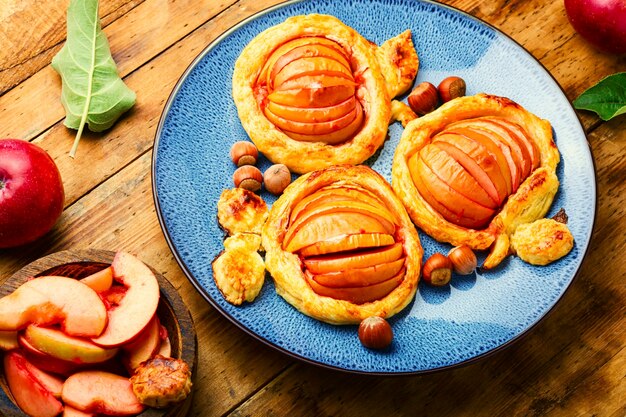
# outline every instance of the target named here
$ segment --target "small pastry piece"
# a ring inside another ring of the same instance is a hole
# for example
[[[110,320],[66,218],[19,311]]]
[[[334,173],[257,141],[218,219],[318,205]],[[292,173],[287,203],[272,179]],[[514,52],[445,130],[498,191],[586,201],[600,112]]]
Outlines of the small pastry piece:
[[[540,219],[531,223],[519,225],[511,237],[511,247],[520,258],[526,262],[535,265],[546,265],[561,258],[569,253],[573,247],[574,241],[573,237],[567,225],[552,219]]]
[[[295,16],[258,34],[244,49],[236,61],[233,76],[233,97],[243,127],[261,152],[274,163],[284,164],[291,172],[304,173],[338,164],[358,164],[372,156],[385,140],[390,119],[390,100],[408,89],[417,73],[419,61],[408,30],[378,47],[333,16],[313,14],[304,16]]]
[[[555,170],[560,158],[553,139],[551,125],[507,98],[483,94],[473,96],[459,97],[444,104],[436,110],[408,123],[395,152],[392,168],[393,187],[415,223],[436,240],[457,246],[465,244],[475,250],[492,249],[483,266],[483,270],[495,267],[510,253],[509,238],[520,225],[542,218],[549,209],[559,185]]]
[[[191,376],[191,372],[187,363],[179,359],[170,358],[159,355],[154,356],[156,357],[142,363],[135,371],[130,380],[134,394],[142,404],[152,407],[159,408],[164,408],[184,400],[190,394],[192,385]]]
[[[255,252],[260,250],[261,241],[261,237],[259,234],[249,233],[237,233],[227,238],[224,242],[224,246],[225,250],[230,251],[240,250],[246,252]]]
[[[267,206],[263,199],[253,192],[242,188],[225,189],[221,195],[217,205],[218,211],[218,221],[221,227],[227,231],[230,235],[237,233],[254,233],[259,234],[268,214]]]
[[[226,249],[212,262],[213,276],[218,288],[226,300],[230,303],[236,305],[241,305],[244,301],[251,302],[257,297],[263,285],[265,274],[265,265],[263,259],[256,250],[250,250],[240,249],[230,250]]]
[[[355,324],[370,316],[390,317],[400,311],[413,299],[419,278],[422,250],[417,233],[405,210],[387,182],[369,167],[341,165],[305,174],[292,183],[273,205],[262,233],[262,243],[266,250],[266,266],[273,278],[277,293],[303,313],[319,320],[333,324]]]

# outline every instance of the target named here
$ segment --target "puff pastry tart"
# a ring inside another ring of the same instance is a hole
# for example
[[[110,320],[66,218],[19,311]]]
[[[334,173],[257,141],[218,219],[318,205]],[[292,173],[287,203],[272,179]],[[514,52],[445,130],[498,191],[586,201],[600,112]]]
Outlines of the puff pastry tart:
[[[392,169],[393,187],[416,224],[435,239],[455,245],[466,244],[475,249],[492,249],[482,268],[490,269],[499,264],[511,251],[509,238],[521,224],[530,223],[545,216],[557,191],[559,183],[555,171],[560,158],[553,137],[550,123],[536,116],[509,99],[485,94],[453,99],[435,111],[408,123],[395,152]]]
[[[280,24],[263,31],[246,46],[236,61],[233,76],[233,96],[242,125],[259,150],[272,162],[285,164],[292,172],[303,173],[338,164],[358,164],[372,156],[385,140],[390,119],[391,99],[409,89],[417,73],[418,58],[408,30],[378,47],[333,16],[313,14],[292,17]]]
[[[273,205],[262,232],[262,243],[266,250],[266,266],[273,278],[278,294],[303,313],[319,320],[333,324],[357,323],[370,316],[390,317],[404,308],[413,298],[417,288],[423,251],[416,230],[404,208],[387,183],[380,175],[368,167],[341,165],[305,174],[292,183]]]

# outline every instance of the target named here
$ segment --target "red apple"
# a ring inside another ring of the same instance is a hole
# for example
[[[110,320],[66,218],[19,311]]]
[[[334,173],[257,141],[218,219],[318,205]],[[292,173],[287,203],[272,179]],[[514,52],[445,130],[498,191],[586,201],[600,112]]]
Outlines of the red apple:
[[[603,51],[615,54],[621,54],[626,53],[626,1],[622,0],[565,0],[564,4],[570,22],[576,31],[591,44]]]
[[[33,241],[47,233],[54,225],[62,212],[64,203],[64,191],[60,173],[51,157],[41,148],[24,140],[12,139],[0,139],[0,248],[5,248],[19,246]]]

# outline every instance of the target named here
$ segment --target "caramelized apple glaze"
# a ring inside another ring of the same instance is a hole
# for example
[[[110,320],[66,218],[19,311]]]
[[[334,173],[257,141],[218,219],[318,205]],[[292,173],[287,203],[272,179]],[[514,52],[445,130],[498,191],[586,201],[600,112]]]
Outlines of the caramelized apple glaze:
[[[540,158],[537,147],[531,136],[522,126],[503,117],[490,116],[467,119],[450,124],[432,137],[430,142],[409,158],[408,165],[411,177],[422,198],[446,220],[461,227],[480,229],[488,225],[504,204],[510,195],[514,194],[527,177],[539,166]]]
[[[292,210],[282,245],[283,250],[299,255],[306,281],[313,291],[319,295],[360,304],[384,298],[404,280],[406,259],[401,240],[397,233],[399,226],[397,219],[376,195],[357,185],[330,185],[321,188],[299,201]]]
[[[321,142],[331,145],[341,144],[353,137],[361,128],[365,117],[362,105],[357,98],[358,81],[354,77],[349,54],[340,44],[322,36],[309,36],[290,40],[277,47],[264,64],[254,89],[256,101],[269,121],[292,139],[305,142]]]

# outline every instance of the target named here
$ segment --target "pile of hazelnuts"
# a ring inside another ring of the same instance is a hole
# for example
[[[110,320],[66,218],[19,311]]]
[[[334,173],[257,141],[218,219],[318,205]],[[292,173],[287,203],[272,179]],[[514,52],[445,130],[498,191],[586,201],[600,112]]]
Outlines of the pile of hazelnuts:
[[[271,166],[263,173],[255,166],[258,160],[259,153],[257,148],[253,143],[246,141],[238,141],[231,146],[230,153],[231,160],[238,166],[233,175],[233,180],[235,187],[246,189],[253,192],[259,191],[263,185],[267,191],[275,195],[281,194],[291,181],[291,174],[288,168],[283,164],[275,164]]]
[[[466,92],[466,84],[464,80],[457,76],[450,76],[441,81],[436,88],[431,82],[422,82],[415,87],[407,98],[408,103],[412,110],[420,116],[422,116],[436,109],[439,103],[445,103],[453,99],[464,96]]]

